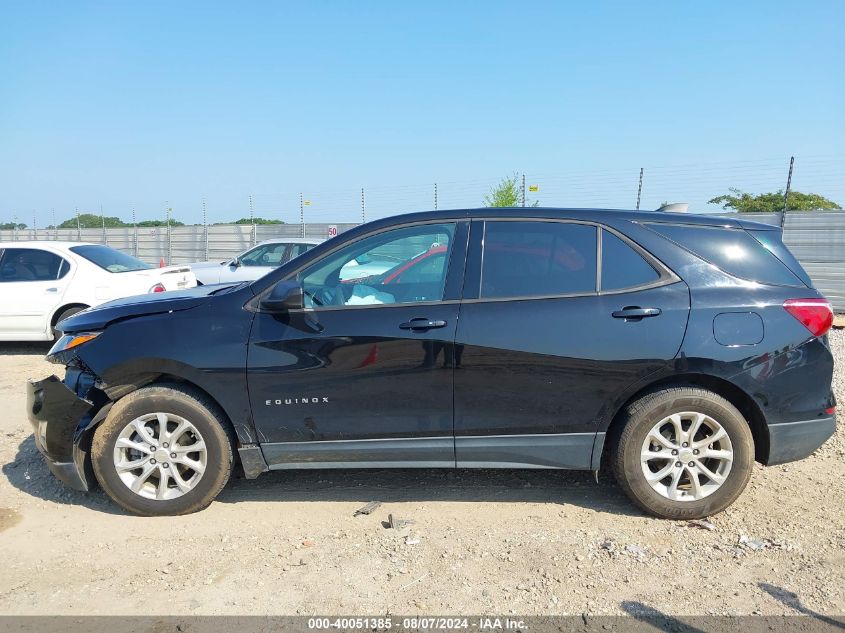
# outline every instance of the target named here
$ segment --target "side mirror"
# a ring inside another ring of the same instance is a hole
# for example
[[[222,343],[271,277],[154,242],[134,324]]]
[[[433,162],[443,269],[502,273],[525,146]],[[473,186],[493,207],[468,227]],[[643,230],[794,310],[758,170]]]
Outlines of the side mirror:
[[[235,268],[237,268],[241,266],[242,265],[238,257],[234,257],[230,262],[229,265]]]
[[[287,312],[293,309],[302,309],[304,306],[304,300],[303,289],[299,282],[293,281],[279,281],[272,289],[268,295],[261,300],[260,307],[262,311],[278,313]]]

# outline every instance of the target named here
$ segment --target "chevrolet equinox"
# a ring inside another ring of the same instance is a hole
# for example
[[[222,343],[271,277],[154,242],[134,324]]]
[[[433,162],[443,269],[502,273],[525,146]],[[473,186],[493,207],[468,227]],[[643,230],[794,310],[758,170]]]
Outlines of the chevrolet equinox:
[[[176,515],[200,510],[213,501],[236,467],[249,479],[269,470],[304,468],[524,468],[611,469],[630,499],[647,513],[677,519],[703,517],[723,510],[743,492],[755,460],[769,466],[807,457],[834,433],[833,360],[826,334],[832,322],[832,309],[782,242],[780,228],[734,218],[617,210],[501,208],[407,214],[368,223],[327,241],[255,281],[131,297],[80,312],[58,324],[62,336],[46,358],[66,368],[65,375],[28,383],[28,406],[36,443],[54,474],[67,485],[86,491],[98,483],[117,504],[138,515]],[[379,269],[352,274],[361,261],[380,261]]]

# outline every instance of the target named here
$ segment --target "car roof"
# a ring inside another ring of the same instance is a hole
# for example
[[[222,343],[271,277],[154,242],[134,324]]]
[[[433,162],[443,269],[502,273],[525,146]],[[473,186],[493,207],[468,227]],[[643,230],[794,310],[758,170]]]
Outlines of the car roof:
[[[0,248],[19,248],[42,247],[48,246],[60,249],[67,249],[73,246],[107,246],[107,245],[84,242],[58,241],[49,240],[18,240],[20,241],[0,242]]]
[[[285,243],[304,244],[319,244],[326,240],[323,239],[315,238],[278,237],[278,238],[269,239],[257,243],[255,246],[267,244]]]
[[[719,226],[729,228],[745,228],[757,230],[776,230],[780,227],[729,216],[715,216],[699,214],[623,209],[543,207],[484,207],[478,208],[443,210],[419,212],[398,215],[371,222],[370,226],[381,224],[390,225],[411,222],[419,222],[465,218],[499,218],[566,219],[592,221],[602,221],[625,220],[635,222],[662,222],[711,226]]]

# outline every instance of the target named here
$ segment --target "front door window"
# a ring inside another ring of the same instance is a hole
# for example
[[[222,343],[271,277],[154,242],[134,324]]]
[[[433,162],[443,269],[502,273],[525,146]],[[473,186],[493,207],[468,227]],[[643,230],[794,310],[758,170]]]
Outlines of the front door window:
[[[298,278],[303,284],[306,307],[315,309],[338,306],[420,303],[442,301],[455,230],[455,224],[429,224],[400,228],[373,235],[348,245],[329,255],[300,272]]]

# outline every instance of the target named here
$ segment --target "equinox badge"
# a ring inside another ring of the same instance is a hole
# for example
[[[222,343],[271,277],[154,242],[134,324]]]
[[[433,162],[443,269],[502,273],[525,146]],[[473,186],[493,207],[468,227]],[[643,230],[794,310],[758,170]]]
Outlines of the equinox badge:
[[[317,404],[328,403],[329,401],[328,397],[303,397],[299,398],[293,398],[277,399],[275,400],[269,399],[265,401],[265,406],[300,404]]]

